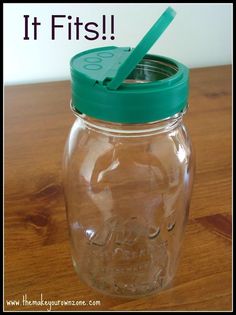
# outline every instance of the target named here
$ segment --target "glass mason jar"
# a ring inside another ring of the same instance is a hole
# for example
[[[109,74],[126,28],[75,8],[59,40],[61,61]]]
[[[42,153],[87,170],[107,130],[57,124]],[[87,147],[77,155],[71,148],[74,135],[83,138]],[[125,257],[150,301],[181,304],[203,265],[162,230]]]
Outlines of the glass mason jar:
[[[193,178],[193,157],[189,135],[183,123],[183,116],[187,109],[188,87],[188,74],[184,66],[175,61],[158,56],[146,55],[117,91],[110,91],[105,84],[88,84],[87,77],[80,77],[81,69],[74,70],[81,60],[81,53],[72,60],[72,108],[77,118],[70,132],[65,149],[64,160],[64,188],[72,252],[73,264],[81,279],[90,286],[106,294],[128,297],[137,297],[157,292],[170,285],[175,274],[188,215]],[[87,61],[94,57],[94,53],[106,59],[111,49],[103,54],[104,48],[88,51]],[[93,92],[97,96],[91,100]]]

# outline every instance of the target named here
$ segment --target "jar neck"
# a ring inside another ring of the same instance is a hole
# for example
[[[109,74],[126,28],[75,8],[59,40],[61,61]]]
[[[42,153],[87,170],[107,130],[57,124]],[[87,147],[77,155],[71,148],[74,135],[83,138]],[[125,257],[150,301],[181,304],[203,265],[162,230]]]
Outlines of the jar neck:
[[[79,119],[84,126],[95,131],[102,133],[116,134],[120,136],[128,136],[126,137],[135,136],[140,136],[156,134],[167,132],[176,128],[182,123],[182,119],[187,110],[187,107],[182,111],[170,117],[161,120],[145,123],[130,124],[126,123],[118,123],[100,120],[97,119],[78,112],[71,106],[71,108],[76,117]]]

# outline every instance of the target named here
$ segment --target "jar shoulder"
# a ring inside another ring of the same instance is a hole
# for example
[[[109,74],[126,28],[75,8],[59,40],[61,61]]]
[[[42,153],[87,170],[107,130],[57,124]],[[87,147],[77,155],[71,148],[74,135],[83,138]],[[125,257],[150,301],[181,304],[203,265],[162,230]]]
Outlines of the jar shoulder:
[[[126,136],[114,135],[99,132],[78,126],[76,128],[72,127],[66,146],[65,155],[67,170],[73,174],[75,171],[88,181],[102,182],[107,180],[110,182],[124,182],[126,178],[131,178],[135,181],[143,181],[144,178],[155,181],[174,181],[179,177],[183,178],[186,171],[191,167],[192,161],[192,151],[191,140],[185,127],[182,123],[179,127],[167,132],[145,136]]]
[[[109,154],[117,156],[121,159],[131,159],[131,157],[135,160],[140,157],[150,159],[150,157],[157,158],[168,157],[168,159],[177,157],[180,161],[189,157],[192,153],[192,148],[190,136],[184,124],[179,125],[179,127],[167,132],[139,135],[122,135],[118,133],[114,134],[110,134],[105,132],[99,132],[79,125],[76,121],[72,128],[68,137],[65,152],[68,158],[70,158],[93,155],[99,157]]]

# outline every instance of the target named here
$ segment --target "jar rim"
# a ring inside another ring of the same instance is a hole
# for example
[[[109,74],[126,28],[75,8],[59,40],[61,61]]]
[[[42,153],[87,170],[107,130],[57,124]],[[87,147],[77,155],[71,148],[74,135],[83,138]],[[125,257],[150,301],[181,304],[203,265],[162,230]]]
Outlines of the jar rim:
[[[73,105],[71,101],[70,105],[71,109],[75,116],[81,120],[87,127],[98,131],[102,133],[117,134],[127,136],[127,137],[132,136],[136,136],[147,135],[166,132],[174,128],[181,122],[183,117],[188,109],[188,105],[181,111],[169,117],[163,119],[150,122],[146,123],[137,123],[133,124],[125,123],[119,123],[101,120],[79,112]]]

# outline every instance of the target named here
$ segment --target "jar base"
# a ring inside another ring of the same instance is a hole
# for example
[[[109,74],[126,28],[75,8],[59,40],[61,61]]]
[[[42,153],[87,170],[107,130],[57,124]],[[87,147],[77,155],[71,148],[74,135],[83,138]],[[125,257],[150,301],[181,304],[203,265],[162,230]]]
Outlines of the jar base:
[[[157,294],[162,291],[168,289],[172,287],[173,278],[168,281],[157,283],[155,282],[144,286],[135,287],[130,284],[123,285],[122,287],[118,285],[114,282],[110,283],[103,281],[98,281],[94,279],[85,278],[84,274],[81,271],[76,261],[72,255],[72,262],[75,270],[80,279],[87,285],[93,289],[105,295],[122,298],[129,299],[136,299]]]

